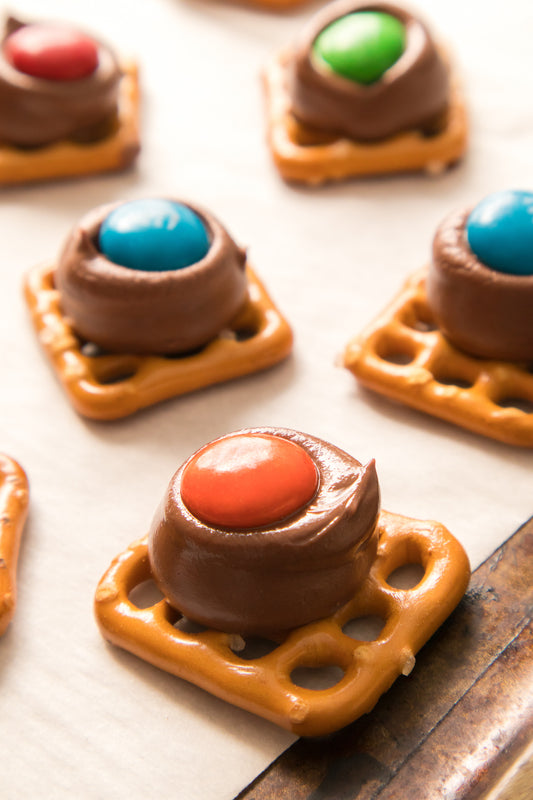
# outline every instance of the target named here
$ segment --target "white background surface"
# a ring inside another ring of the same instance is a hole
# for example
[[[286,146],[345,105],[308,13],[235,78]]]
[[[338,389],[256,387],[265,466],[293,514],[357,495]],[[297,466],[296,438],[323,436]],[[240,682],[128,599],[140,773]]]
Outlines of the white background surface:
[[[0,448],[22,462],[31,481],[31,511],[20,556],[18,605],[14,623],[0,643],[0,746],[2,754],[1,798],[230,799],[292,741],[291,736],[103,643],[91,614],[96,583],[114,556],[145,532],[171,474],[193,450],[218,435],[249,425],[288,425],[328,439],[363,460],[376,456],[385,507],[398,513],[441,520],[464,543],[474,567],[532,514],[531,454],[490,441],[390,403],[358,388],[352,376],[334,364],[348,340],[382,309],[409,273],[427,261],[433,229],[447,212],[501,188],[531,188],[532,140],[533,14],[529,0],[509,0],[503,6],[460,0],[429,0],[419,4],[434,31],[452,45],[467,88],[472,124],[471,151],[462,165],[436,180],[422,176],[362,181],[315,190],[295,189],[280,182],[265,147],[259,72],[267,57],[290,40],[314,9],[283,15],[195,0],[93,0],[89,2],[21,0],[13,12],[67,19],[78,22],[139,59],[143,86],[143,151],[137,169],[125,175],[5,191],[0,196],[0,350],[2,385]],[[33,265],[56,254],[69,228],[84,212],[99,203],[148,195],[167,194],[201,203],[212,210],[249,251],[251,262],[292,324],[296,338],[293,358],[271,371],[174,400],[119,423],[100,424],[83,421],[73,412],[37,346],[21,296],[21,275]]]

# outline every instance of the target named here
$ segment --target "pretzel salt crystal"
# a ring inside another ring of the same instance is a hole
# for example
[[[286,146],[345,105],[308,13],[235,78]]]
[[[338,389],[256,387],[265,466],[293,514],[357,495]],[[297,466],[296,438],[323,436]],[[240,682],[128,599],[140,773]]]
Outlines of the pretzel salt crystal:
[[[370,143],[357,142],[346,138],[335,138],[313,131],[297,121],[291,113],[290,98],[286,83],[286,72],[289,53],[283,53],[269,63],[263,75],[266,97],[268,139],[274,160],[279,171],[285,180],[313,184],[353,177],[422,170],[436,175],[461,158],[467,146],[468,130],[466,110],[462,92],[456,79],[452,80],[449,109],[445,128],[439,133],[431,136],[415,131],[398,134],[382,141]]]
[[[533,447],[533,372],[527,364],[511,363],[472,357],[454,347],[434,326],[426,298],[425,283],[426,269],[410,277],[395,299],[365,331],[348,344],[344,356],[344,364],[363,385],[403,403],[488,437],[518,446]],[[528,410],[520,409],[521,402]]]
[[[28,509],[29,493],[27,477],[18,463],[6,455],[0,453],[0,636],[4,633],[14,614],[16,598],[16,573],[20,542],[22,532]]]
[[[12,185],[58,178],[66,178],[110,171],[123,170],[131,164],[139,152],[139,83],[137,66],[132,62],[122,65],[123,75],[119,89],[117,116],[114,130],[109,134],[100,140],[88,143],[77,143],[73,141],[63,141],[30,149],[24,149],[8,145],[0,145],[0,185]]]
[[[382,511],[379,522],[379,544],[377,557],[368,576],[352,599],[331,617],[293,630],[285,638],[274,635],[277,644],[271,652],[256,659],[243,659],[239,655],[245,644],[241,637],[212,630],[188,634],[174,626],[181,616],[163,599],[151,607],[139,609],[128,599],[133,589],[151,577],[146,539],[134,542],[127,551],[116,558],[99,583],[95,598],[95,614],[103,636],[108,640],[160,668],[189,681],[225,700],[259,715],[299,735],[314,736],[330,733],[346,725],[369,711],[400,674],[408,674],[414,665],[414,655],[457,605],[467,587],[470,571],[466,554],[455,538],[440,523],[416,520]],[[295,684],[290,676],[300,667],[320,667],[334,664],[343,670],[344,676],[336,686],[322,690],[305,689]],[[375,641],[357,641],[342,632],[350,620],[368,615],[378,615],[384,619],[384,627]],[[406,590],[395,589],[386,581],[399,566],[417,562],[424,568],[424,577],[414,588]]]
[[[141,409],[167,399],[270,367],[287,356],[292,348],[292,333],[288,324],[277,309],[252,269],[247,266],[248,300],[229,328],[198,353],[174,358],[128,354],[87,355],[68,320],[62,313],[59,294],[54,285],[54,264],[48,264],[31,270],[25,281],[25,295],[39,339],[72,404],[80,414],[90,418],[108,420],[125,417]]]

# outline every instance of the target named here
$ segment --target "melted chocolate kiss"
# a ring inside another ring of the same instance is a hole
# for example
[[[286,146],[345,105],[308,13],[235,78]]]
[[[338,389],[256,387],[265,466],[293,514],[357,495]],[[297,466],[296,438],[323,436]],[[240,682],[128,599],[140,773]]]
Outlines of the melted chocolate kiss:
[[[122,76],[116,57],[110,49],[102,43],[98,43],[98,65],[94,73],[85,78],[69,81],[45,80],[18,71],[5,58],[3,47],[6,37],[27,24],[10,17],[6,23],[0,51],[0,143],[24,147],[41,146],[68,138],[90,139],[108,128],[116,114],[119,84]]]
[[[311,21],[297,45],[289,62],[287,77],[293,115],[301,122],[317,129],[346,136],[357,141],[370,141],[382,139],[407,130],[433,131],[447,109],[449,92],[448,72],[425,25],[406,11],[392,4],[379,2],[355,2],[351,0],[341,0],[328,6]],[[384,12],[398,18],[406,27],[406,49],[396,63],[375,83],[368,85],[359,84],[316,63],[312,53],[313,43],[321,31],[338,18],[354,12],[367,10]]]
[[[204,258],[188,267],[172,271],[154,272],[131,269],[111,262],[97,249],[98,233],[103,221],[115,205],[99,207],[87,214],[72,230],[60,256],[55,274],[55,283],[61,298],[61,307],[79,336],[112,352],[175,354],[190,352],[213,340],[233,318],[245,302],[248,293],[245,271],[246,252],[238,247],[222,225],[211,214],[190,206],[201,218],[208,232],[210,247]]]
[[[477,258],[468,245],[465,228],[471,209],[450,214],[438,228],[433,242],[433,258],[427,281],[427,297],[438,327],[447,338],[459,348],[474,356],[511,361],[533,360],[533,276],[506,274],[486,266]]]
[[[261,635],[292,628],[329,615],[349,599],[367,574],[376,552],[380,495],[374,461],[365,466],[340,449],[317,438],[286,429],[258,428],[240,433],[275,435],[296,443],[311,456],[319,473],[318,490],[309,503],[294,515],[269,526],[237,532],[203,523],[191,514],[182,499],[180,488],[184,464],[174,475],[152,523],[149,539],[149,553],[155,579],[171,605],[193,620],[224,631]]]

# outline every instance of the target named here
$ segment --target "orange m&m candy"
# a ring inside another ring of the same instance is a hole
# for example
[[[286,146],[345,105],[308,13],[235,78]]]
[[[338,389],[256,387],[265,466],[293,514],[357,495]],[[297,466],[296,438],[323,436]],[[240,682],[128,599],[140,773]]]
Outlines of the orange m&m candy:
[[[181,497],[188,510],[203,523],[234,529],[252,529],[276,523],[296,513],[312,499],[316,492],[318,484],[318,473],[313,460],[302,447],[284,438],[265,434],[236,434],[222,438],[208,445],[195,454],[184,468],[181,484]]]

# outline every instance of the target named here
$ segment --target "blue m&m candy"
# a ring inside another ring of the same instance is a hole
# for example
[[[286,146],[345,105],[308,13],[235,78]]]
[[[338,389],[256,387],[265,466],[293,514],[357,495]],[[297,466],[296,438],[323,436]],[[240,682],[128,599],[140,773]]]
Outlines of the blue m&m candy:
[[[470,214],[466,226],[467,239],[471,250],[484,265],[500,272],[516,275],[533,275],[533,192],[507,190],[491,194],[479,203]]]
[[[99,246],[102,254],[112,262],[135,270],[150,271],[167,271],[185,268],[201,260],[208,252],[210,244],[205,224],[197,214],[186,205],[166,199],[153,198],[132,201],[123,204],[111,211],[102,224],[99,233]]]

